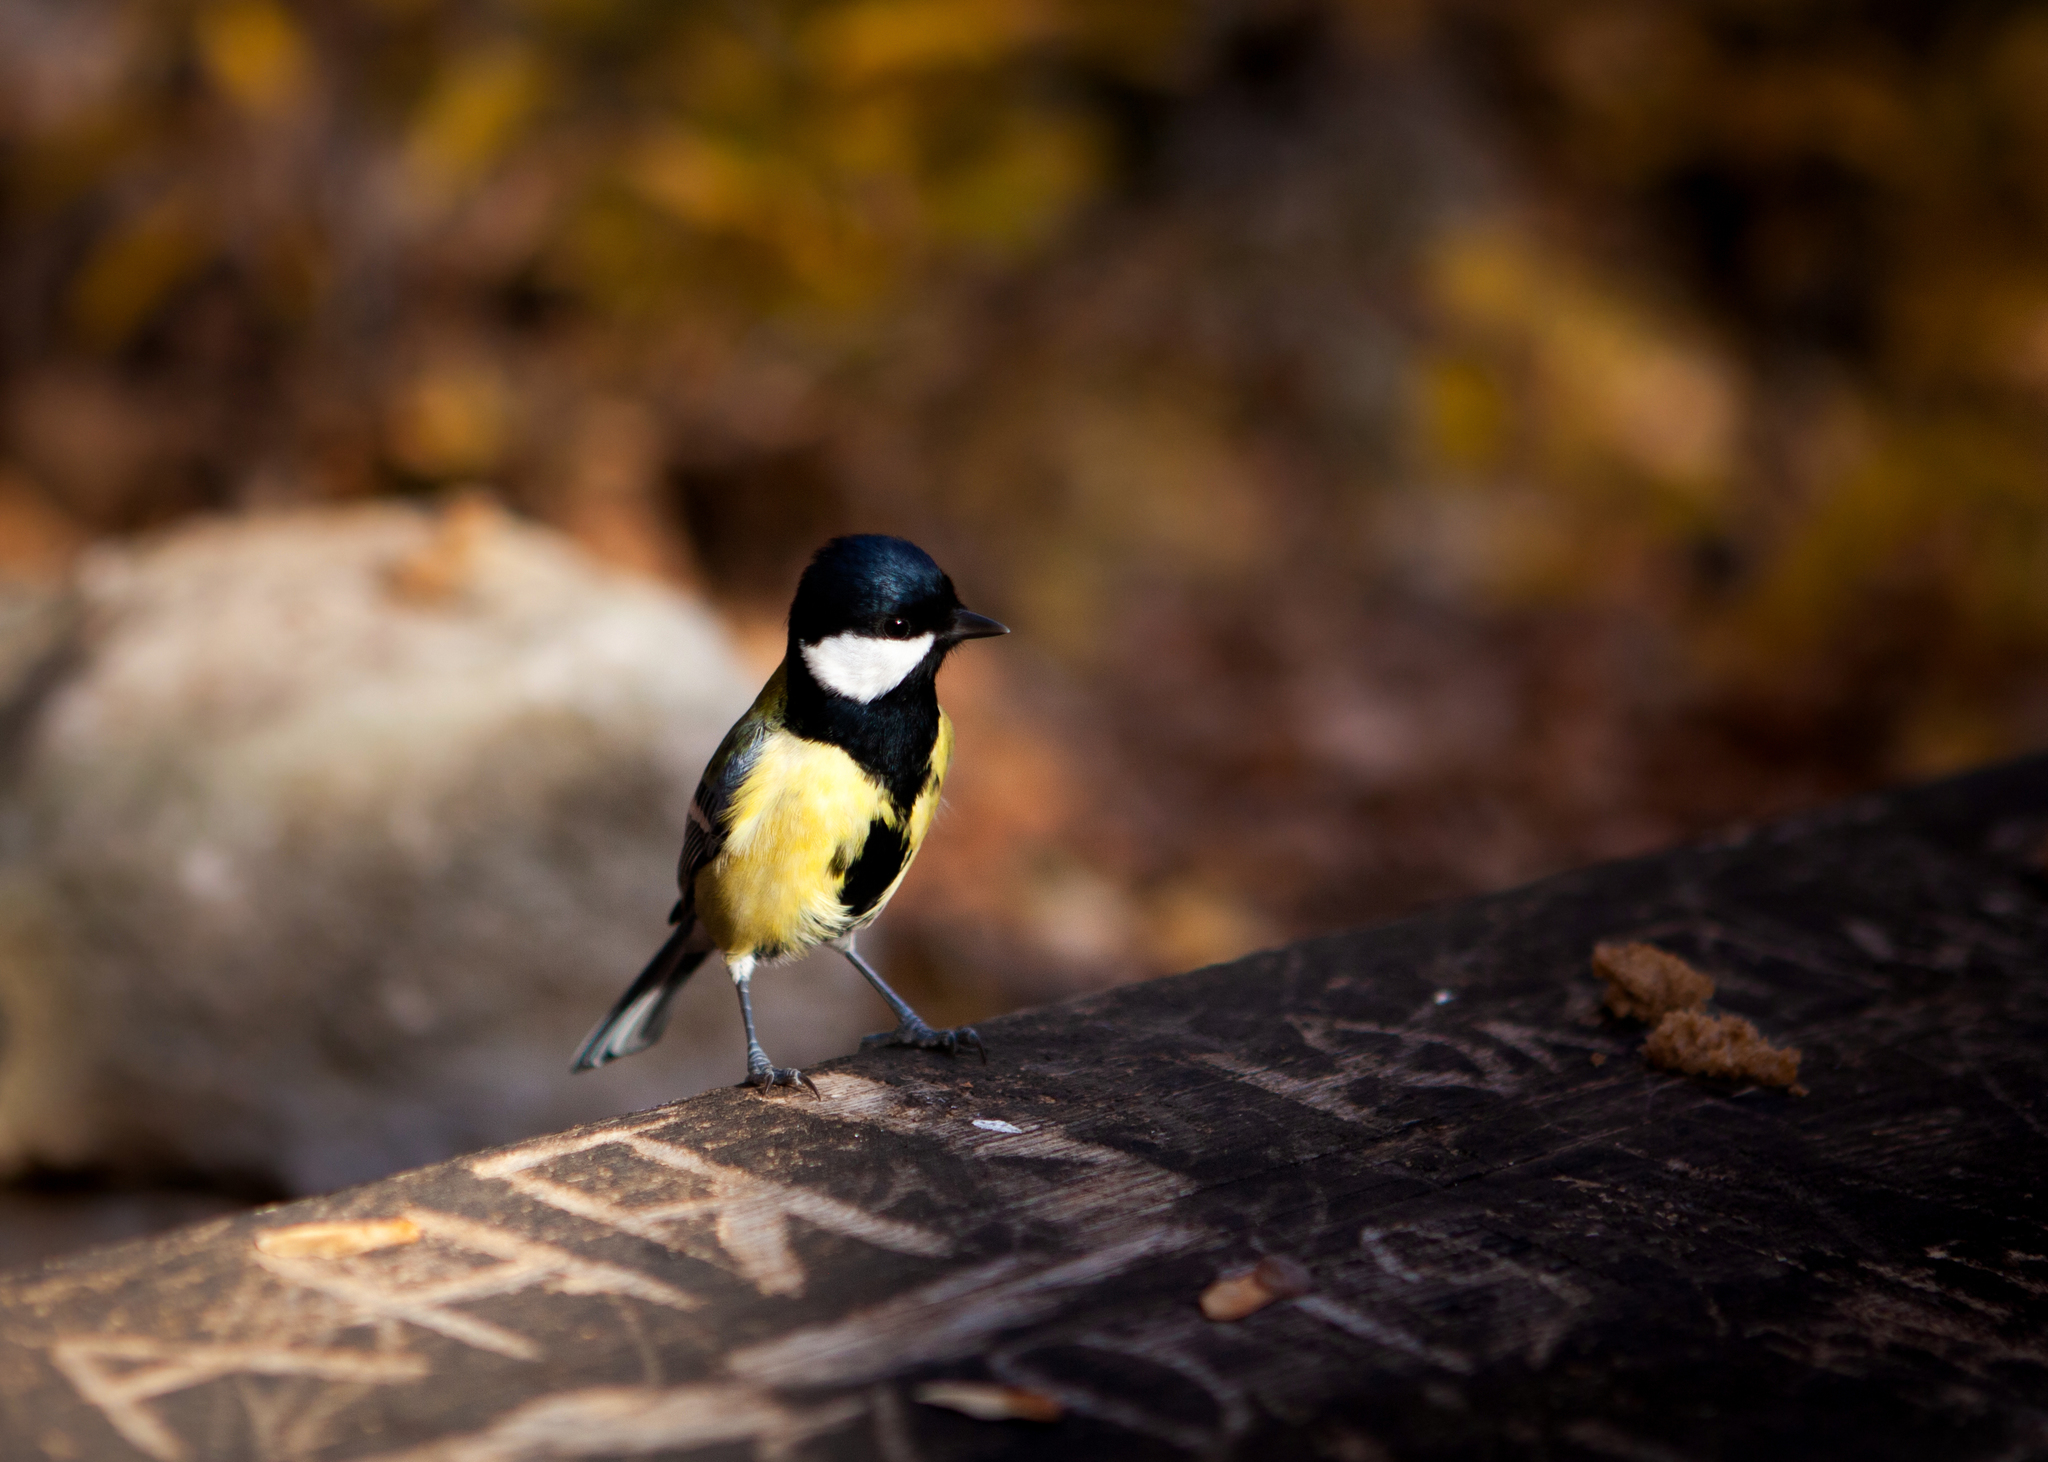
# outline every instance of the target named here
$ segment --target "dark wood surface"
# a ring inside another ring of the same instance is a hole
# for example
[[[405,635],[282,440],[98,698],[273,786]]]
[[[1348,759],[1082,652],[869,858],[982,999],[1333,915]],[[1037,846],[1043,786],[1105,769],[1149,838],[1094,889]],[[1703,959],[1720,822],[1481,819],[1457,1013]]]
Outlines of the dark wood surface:
[[[918,1052],[873,1052],[817,1070],[823,1100],[728,1091],[317,1199],[88,1254],[0,1281],[0,1457],[185,1459],[876,1458],[1262,1458],[1991,1459],[2048,1454],[2048,758],[1857,804],[1722,844],[1631,861],[985,1026],[986,1067]],[[1717,975],[1720,1007],[1805,1050],[1805,1098],[1646,1070],[1640,1028],[1603,1016],[1587,953],[1598,938],[1650,938]],[[253,1240],[285,1224],[409,1216],[424,1238],[349,1259],[278,1259]],[[1196,1300],[1211,1280],[1268,1252],[1300,1259],[1316,1287],[1231,1324],[1203,1319]],[[915,1401],[917,1384],[941,1378],[1006,1381],[1055,1398],[1062,1421],[979,1421]]]

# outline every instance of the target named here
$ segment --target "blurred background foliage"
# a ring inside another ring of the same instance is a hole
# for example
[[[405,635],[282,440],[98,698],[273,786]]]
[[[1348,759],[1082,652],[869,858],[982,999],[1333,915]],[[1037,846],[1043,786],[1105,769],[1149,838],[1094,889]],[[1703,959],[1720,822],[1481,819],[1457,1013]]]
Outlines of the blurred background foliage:
[[[83,543],[211,512],[482,487],[617,563],[707,592],[766,663],[795,570],[828,532],[877,528],[917,537],[1018,636],[947,671],[963,747],[951,818],[893,918],[895,954],[939,1019],[1195,961],[2040,744],[2048,730],[2048,7],[1843,0],[375,0],[4,0],[0,5],[0,568],[21,578],[58,575]]]

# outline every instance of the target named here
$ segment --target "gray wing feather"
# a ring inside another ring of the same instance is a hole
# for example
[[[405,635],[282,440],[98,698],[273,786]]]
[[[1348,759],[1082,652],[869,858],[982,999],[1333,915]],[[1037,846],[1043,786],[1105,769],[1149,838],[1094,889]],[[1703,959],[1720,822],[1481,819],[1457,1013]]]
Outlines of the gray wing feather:
[[[691,899],[696,874],[717,856],[727,838],[726,818],[734,795],[758,761],[762,745],[773,728],[751,717],[733,727],[712,760],[693,795],[678,867],[678,882],[684,898],[678,906],[678,921]]]
[[[763,744],[777,723],[773,695],[777,682],[772,681],[761,702],[726,735],[693,795],[678,871],[681,896],[669,919],[676,927],[658,953],[578,1049],[571,1069],[587,1070],[647,1048],[663,1033],[673,995],[713,950],[710,938],[694,918],[694,884],[697,873],[717,856],[727,837],[726,819],[733,798],[758,761]]]

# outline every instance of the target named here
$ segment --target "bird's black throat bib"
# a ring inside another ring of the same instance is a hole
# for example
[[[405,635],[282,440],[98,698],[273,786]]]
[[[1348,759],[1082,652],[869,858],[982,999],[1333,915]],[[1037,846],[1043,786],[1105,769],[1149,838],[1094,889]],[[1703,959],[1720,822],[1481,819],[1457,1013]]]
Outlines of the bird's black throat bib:
[[[864,703],[831,692],[813,678],[794,644],[785,662],[787,669],[785,725],[793,734],[839,747],[882,783],[900,815],[907,816],[931,774],[931,758],[938,734],[940,714],[934,682],[940,656],[935,654],[886,694]]]

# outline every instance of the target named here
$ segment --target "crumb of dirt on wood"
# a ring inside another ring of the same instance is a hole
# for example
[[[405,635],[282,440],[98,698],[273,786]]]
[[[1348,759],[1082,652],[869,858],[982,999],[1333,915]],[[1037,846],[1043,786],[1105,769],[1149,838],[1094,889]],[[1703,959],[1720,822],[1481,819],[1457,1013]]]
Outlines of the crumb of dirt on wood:
[[[1594,1052],[1590,1054],[1588,1059],[1591,1064],[1596,1067],[1604,1066],[1608,1058],[1605,1053]]]
[[[276,1258],[340,1259],[414,1243],[422,1237],[422,1232],[412,1220],[403,1218],[309,1223],[266,1230],[254,1236],[258,1251]]]
[[[1645,1054],[1654,1065],[1688,1074],[1756,1082],[1761,1085],[1796,1088],[1801,1053],[1797,1048],[1775,1047],[1763,1039],[1751,1021],[1732,1015],[1713,1016],[1697,1010],[1675,1010],[1664,1014],[1645,1042]]]
[[[1200,1307],[1205,1317],[1213,1321],[1226,1322],[1244,1318],[1278,1300],[1299,1297],[1313,1289],[1313,1280],[1306,1266],[1288,1256],[1270,1255],[1251,1268],[1224,1275],[1205,1289],[1200,1298]]]
[[[1602,942],[1595,945],[1592,958],[1593,971],[1608,985],[1605,1004],[1615,1015],[1655,1023],[1668,1012],[1699,1009],[1714,993],[1714,980],[1677,956],[1643,942]]]
[[[1058,1421],[1063,1414],[1063,1406],[1054,1397],[1020,1387],[968,1381],[934,1381],[918,1385],[911,1394],[917,1402],[956,1411],[979,1420],[1022,1420],[1040,1422]]]

